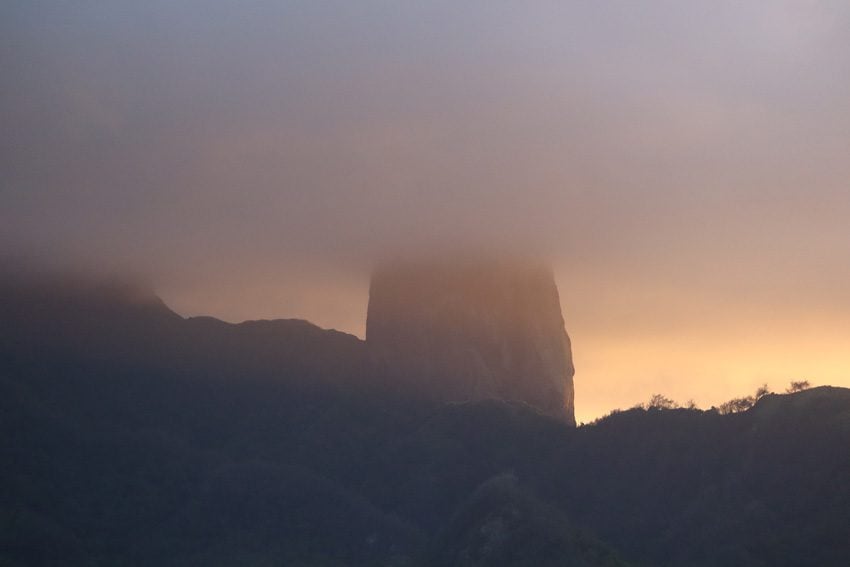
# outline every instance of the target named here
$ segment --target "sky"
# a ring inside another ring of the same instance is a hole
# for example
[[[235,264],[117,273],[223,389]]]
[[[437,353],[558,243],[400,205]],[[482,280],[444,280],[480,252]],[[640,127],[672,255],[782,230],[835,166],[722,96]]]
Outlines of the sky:
[[[146,279],[181,315],[210,314],[231,320],[296,316],[363,336],[370,266],[382,258],[467,246],[549,257],[555,269],[576,365],[576,411],[579,422],[646,400],[655,392],[708,407],[767,384],[780,391],[793,379],[850,387],[850,11],[847,1],[786,0],[742,2],[617,1],[535,2],[250,1],[7,1],[0,8],[0,250],[4,257],[84,269],[126,273]]]

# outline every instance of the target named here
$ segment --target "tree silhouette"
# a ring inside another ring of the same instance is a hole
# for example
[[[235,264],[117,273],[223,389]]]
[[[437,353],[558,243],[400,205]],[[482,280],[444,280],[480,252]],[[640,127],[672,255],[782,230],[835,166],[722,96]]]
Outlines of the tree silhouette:
[[[790,386],[786,389],[786,393],[793,393],[800,392],[807,389],[811,386],[809,380],[804,380],[800,381],[791,381]]]
[[[671,399],[666,397],[661,394],[653,394],[648,402],[647,401],[646,409],[674,409],[680,407],[677,403]]]
[[[735,398],[724,403],[718,407],[718,412],[721,414],[729,414],[742,412],[751,408],[755,403],[756,399],[752,395],[739,398]]]

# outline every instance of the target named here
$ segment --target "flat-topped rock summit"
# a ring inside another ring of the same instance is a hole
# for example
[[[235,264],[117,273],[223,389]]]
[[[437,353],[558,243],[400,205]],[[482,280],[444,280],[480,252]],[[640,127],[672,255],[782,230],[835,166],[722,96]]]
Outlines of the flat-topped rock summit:
[[[543,412],[574,423],[573,367],[570,342],[564,327],[558,292],[551,269],[535,262],[482,259],[454,261],[399,261],[380,266],[372,275],[367,319],[366,342],[374,364],[399,386],[441,401],[497,399],[525,402]]]

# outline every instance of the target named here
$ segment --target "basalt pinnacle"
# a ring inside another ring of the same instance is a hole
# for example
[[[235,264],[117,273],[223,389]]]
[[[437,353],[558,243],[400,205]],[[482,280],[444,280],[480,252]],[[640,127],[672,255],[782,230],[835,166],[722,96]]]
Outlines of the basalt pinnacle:
[[[574,424],[573,368],[570,343],[561,312],[558,292],[551,269],[531,262],[480,260],[454,261],[396,262],[379,267],[372,275],[367,319],[366,340],[373,361],[384,374],[404,388],[434,399],[449,401],[496,399],[525,402],[545,413],[558,416]]]

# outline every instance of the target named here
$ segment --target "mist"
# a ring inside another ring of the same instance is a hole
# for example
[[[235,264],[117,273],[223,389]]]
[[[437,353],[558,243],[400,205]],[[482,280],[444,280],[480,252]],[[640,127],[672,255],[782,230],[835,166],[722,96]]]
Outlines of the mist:
[[[149,281],[180,314],[208,313],[227,319],[300,317],[362,335],[370,267],[384,257],[469,247],[545,256],[556,268],[567,329],[575,341],[577,394],[598,409],[639,401],[658,389],[709,404],[769,379],[777,387],[809,370],[815,382],[850,385],[850,363],[840,349],[848,330],[850,259],[848,231],[850,162],[850,7],[844,2],[712,3],[701,7],[673,2],[537,3],[532,7],[489,2],[400,5],[389,2],[122,2],[7,2],[0,10],[2,38],[0,239],[3,255],[54,266],[131,273]]]

